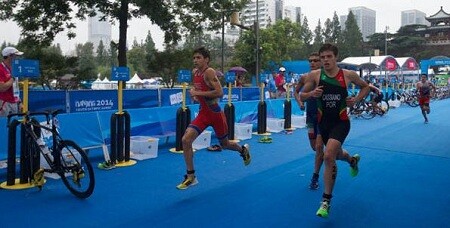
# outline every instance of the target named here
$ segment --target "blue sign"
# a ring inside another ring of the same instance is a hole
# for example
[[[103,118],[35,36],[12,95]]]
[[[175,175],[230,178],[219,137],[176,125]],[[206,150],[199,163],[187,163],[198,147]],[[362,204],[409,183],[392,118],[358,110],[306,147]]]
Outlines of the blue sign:
[[[225,81],[228,83],[234,83],[236,79],[236,74],[237,73],[233,72],[228,71],[225,75]]]
[[[40,75],[39,62],[38,60],[22,59],[17,59],[13,61],[12,66],[12,75],[15,77],[23,78],[27,77],[34,78],[38,78]]]
[[[129,72],[129,68],[127,67],[113,67],[112,69],[111,76],[111,80],[118,81],[128,81],[130,73]]]
[[[266,79],[270,77],[270,74],[268,74],[260,73],[259,78],[259,83],[263,83],[267,80]]]
[[[192,80],[191,75],[191,71],[189,70],[181,69],[183,70],[179,70],[178,75],[178,82],[191,82]]]

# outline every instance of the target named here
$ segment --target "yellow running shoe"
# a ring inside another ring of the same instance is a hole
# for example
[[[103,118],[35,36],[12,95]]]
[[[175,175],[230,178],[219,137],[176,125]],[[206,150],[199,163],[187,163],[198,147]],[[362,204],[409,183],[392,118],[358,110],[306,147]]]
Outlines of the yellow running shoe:
[[[329,210],[331,206],[329,202],[330,201],[324,200],[323,200],[320,206],[320,207],[316,213],[316,215],[323,218],[327,218],[329,213]]]
[[[184,175],[184,179],[180,184],[175,187],[180,190],[184,190],[190,187],[191,186],[198,184],[197,178],[194,176],[192,176]]]

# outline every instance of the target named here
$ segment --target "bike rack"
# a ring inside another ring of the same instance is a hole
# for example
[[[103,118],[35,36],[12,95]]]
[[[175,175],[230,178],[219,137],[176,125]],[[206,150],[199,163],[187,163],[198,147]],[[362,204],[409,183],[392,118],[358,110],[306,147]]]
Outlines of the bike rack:
[[[295,129],[291,127],[291,122],[292,122],[291,118],[292,112],[292,103],[290,97],[290,93],[289,84],[287,87],[287,93],[286,99],[284,102],[284,128],[286,131],[290,131],[295,130]]]
[[[260,101],[258,104],[258,111],[257,116],[258,114],[257,127],[257,135],[271,135],[271,133],[267,132],[267,105],[265,101],[264,100],[264,83],[261,83],[260,90]]]
[[[182,107],[181,107],[177,110],[176,119],[176,137],[175,148],[173,148],[169,149],[170,152],[177,153],[183,153],[182,138],[191,120],[191,113],[190,109],[186,105],[186,89],[187,83],[183,83],[182,86]]]
[[[26,132],[26,127],[31,127],[24,124],[22,124],[20,120],[15,119],[10,123],[8,125],[8,147],[7,170],[7,181],[0,184],[0,188],[11,189],[23,189],[35,187],[35,185],[31,183],[32,176],[39,168],[40,160],[40,156],[39,151],[35,149],[31,143],[29,143],[25,134]],[[20,177],[16,179],[16,158],[17,128],[20,124],[21,128],[20,137]]]
[[[228,128],[228,139],[231,141],[235,142],[239,142],[239,140],[235,139],[235,107],[231,102],[232,83],[230,81],[228,84],[228,102],[225,106],[224,109],[224,113],[226,117],[226,120]]]
[[[110,123],[111,125],[110,131],[111,139],[111,154],[110,156],[111,162],[117,166],[130,166],[136,164],[136,161],[130,159],[130,116],[128,112],[124,111],[121,114],[120,112],[112,114]]]

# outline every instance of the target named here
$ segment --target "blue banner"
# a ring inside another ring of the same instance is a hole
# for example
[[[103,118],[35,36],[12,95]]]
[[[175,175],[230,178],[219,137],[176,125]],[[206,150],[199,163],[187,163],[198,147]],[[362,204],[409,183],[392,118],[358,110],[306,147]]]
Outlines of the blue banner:
[[[242,87],[241,101],[258,100],[260,99],[260,88],[258,87],[244,87],[243,89]]]
[[[232,88],[231,91],[231,100],[232,102],[236,102],[241,100],[242,88]],[[228,87],[223,89],[223,96],[221,100],[223,102],[228,102]]]
[[[182,95],[182,89],[178,88],[174,88],[174,89],[160,89],[161,95],[160,94],[161,100],[161,106],[174,106],[181,105],[182,103],[183,96]],[[193,102],[189,94],[189,88],[186,88],[186,105],[190,104],[194,103]]]
[[[159,99],[158,90],[156,89],[135,89],[131,90],[124,90],[123,93],[123,108],[126,109],[149,108],[154,107],[158,107],[159,105]]]
[[[28,101],[29,101],[28,105],[28,109],[31,111],[36,111],[57,110],[62,110],[66,113],[66,91],[58,90],[40,91],[34,90],[30,90],[29,92]]]
[[[97,111],[114,110],[118,110],[117,102],[118,98],[117,97],[117,90],[101,90],[95,91],[95,95],[94,97],[92,91],[88,90],[79,90],[75,91],[69,91],[68,94],[69,101],[68,112],[86,112]]]

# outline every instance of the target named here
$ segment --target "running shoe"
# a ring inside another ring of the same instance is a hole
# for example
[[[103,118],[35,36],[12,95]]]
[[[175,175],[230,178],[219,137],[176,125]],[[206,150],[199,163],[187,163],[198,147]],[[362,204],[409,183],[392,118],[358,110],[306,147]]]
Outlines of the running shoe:
[[[116,166],[110,161],[104,161],[106,162],[99,163],[97,167],[100,169],[105,170],[110,170],[116,168]]]
[[[184,190],[190,187],[191,186],[198,184],[197,178],[194,176],[192,176],[184,175],[184,180],[178,185],[175,187],[178,188],[180,190]]]
[[[313,175],[312,179],[311,177],[311,182],[309,186],[310,189],[313,190],[317,190],[319,187],[318,180],[319,176],[317,175]]]
[[[360,155],[358,154],[354,154],[356,155],[352,156],[352,161],[350,167],[350,173],[352,177],[356,177],[357,176],[359,171],[358,164],[360,160]]]
[[[331,206],[329,201],[325,200],[324,199],[321,203],[321,204],[317,212],[316,211],[316,215],[323,218],[327,218],[329,214],[329,211]]]
[[[251,161],[251,157],[249,147],[250,147],[249,144],[244,144],[242,147],[242,152],[240,153],[242,158],[243,158],[244,164],[245,166],[249,165]]]

